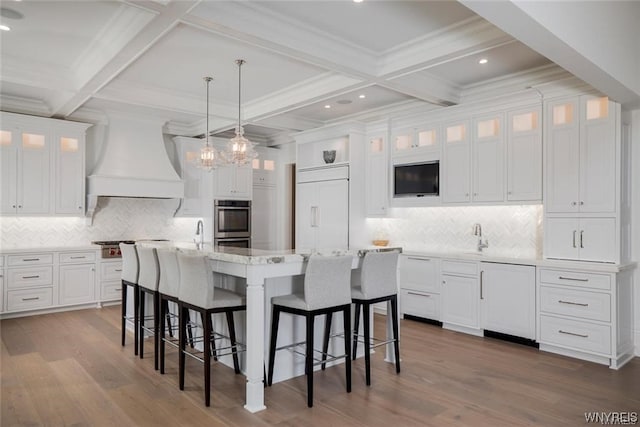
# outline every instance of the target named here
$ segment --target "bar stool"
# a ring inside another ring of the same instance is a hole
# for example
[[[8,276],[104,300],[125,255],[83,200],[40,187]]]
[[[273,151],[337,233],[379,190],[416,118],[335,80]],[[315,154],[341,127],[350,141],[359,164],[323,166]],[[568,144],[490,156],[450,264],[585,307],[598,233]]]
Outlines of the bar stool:
[[[157,371],[159,365],[158,354],[158,347],[160,316],[160,305],[158,288],[159,284],[159,265],[156,248],[148,247],[137,245],[137,250],[140,266],[140,270],[138,282],[139,302],[140,303],[138,324],[139,328],[139,355],[142,360],[144,357],[144,332],[153,334],[154,342],[154,367]],[[150,316],[146,316],[145,309],[147,293],[152,297],[153,305],[153,314]],[[153,327],[147,327],[145,322],[149,320],[153,321]]]
[[[308,407],[313,407],[313,368],[316,364],[314,356],[314,324],[315,316],[324,314],[329,320],[334,312],[343,311],[344,327],[344,338],[345,356],[331,356],[331,360],[345,358],[347,392],[351,392],[350,326],[351,316],[351,298],[350,287],[351,267],[353,259],[351,256],[325,256],[311,255],[308,261],[304,279],[304,295],[295,294],[273,297],[271,336],[269,356],[268,385],[272,385],[275,356],[276,351],[301,345],[304,343],[296,343],[276,348],[279,319],[281,312],[304,316],[306,320],[306,331],[305,372],[307,376],[307,401]],[[326,361],[326,349],[322,355]]]
[[[134,354],[138,356],[138,312],[139,306],[138,295],[139,297],[138,288],[139,264],[136,248],[134,244],[130,244],[120,243],[119,245],[122,256],[121,290],[122,294],[121,301],[122,310],[121,321],[121,338],[122,346],[125,346],[126,328],[126,321],[132,321],[134,328]],[[134,313],[133,317],[127,316],[127,297],[129,288],[133,289],[134,305]]]
[[[180,390],[184,390],[185,373],[185,361],[187,355],[204,362],[204,377],[205,405],[210,407],[210,383],[211,379],[210,370],[210,363],[212,352],[210,344],[217,336],[212,329],[211,314],[225,313],[228,325],[230,346],[219,348],[215,351],[218,356],[232,354],[235,373],[240,373],[238,355],[241,345],[237,342],[235,333],[234,312],[246,310],[246,304],[244,296],[228,290],[214,287],[214,277],[206,256],[186,254],[178,251],[177,255],[180,278],[179,295],[179,320],[180,324],[179,333],[179,384]],[[197,342],[203,342],[203,358],[186,350],[186,340],[188,310],[199,312],[203,321],[203,334],[201,338],[193,338]],[[222,354],[226,350],[230,351]]]
[[[353,360],[356,356],[358,339],[359,319],[361,306],[363,313],[363,340],[365,351],[366,385],[371,385],[370,363],[371,349],[383,345],[393,342],[394,348],[396,372],[400,374],[397,296],[397,267],[399,252],[370,252],[366,253],[362,264],[360,282],[351,288],[351,295],[352,301],[355,305],[355,317],[353,337]],[[385,341],[371,337],[370,328],[370,308],[372,304],[389,301],[391,306],[393,338]],[[330,323],[325,330],[324,343],[325,349],[328,344],[330,328]],[[377,343],[372,345],[371,340]]]
[[[179,293],[180,277],[176,250],[172,248],[162,248],[157,250],[160,274],[158,288],[160,304],[160,319],[178,319],[178,314],[170,314],[168,302],[173,302],[179,305]],[[170,338],[173,338],[173,328],[171,322],[167,320],[168,330],[163,320],[160,324],[159,352],[160,364],[160,373],[164,375],[165,359],[165,342],[179,349],[179,343],[174,340],[166,338],[166,333],[169,332]],[[174,329],[177,333],[178,326]]]

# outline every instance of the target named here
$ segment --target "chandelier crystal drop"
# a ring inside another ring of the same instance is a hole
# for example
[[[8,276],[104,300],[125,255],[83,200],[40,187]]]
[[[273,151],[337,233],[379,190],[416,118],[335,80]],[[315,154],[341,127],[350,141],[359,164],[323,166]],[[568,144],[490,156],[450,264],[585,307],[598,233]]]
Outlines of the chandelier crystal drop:
[[[259,155],[255,150],[254,144],[245,137],[241,119],[241,67],[246,61],[242,59],[239,59],[235,61],[238,66],[238,123],[235,129],[235,136],[229,140],[225,154],[225,161],[230,164],[243,165],[250,163]]]
[[[205,77],[203,78],[206,83],[206,123],[205,144],[201,149],[197,164],[198,168],[205,170],[209,172],[216,168],[220,159],[220,156],[217,150],[210,145],[209,140],[210,136],[209,127],[209,90],[210,82],[214,79],[211,77]]]

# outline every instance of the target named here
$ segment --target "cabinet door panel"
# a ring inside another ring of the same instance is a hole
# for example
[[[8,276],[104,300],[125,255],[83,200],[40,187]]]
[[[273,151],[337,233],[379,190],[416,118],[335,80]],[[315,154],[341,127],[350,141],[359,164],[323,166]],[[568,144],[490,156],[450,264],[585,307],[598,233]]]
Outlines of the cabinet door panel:
[[[57,214],[72,214],[81,215],[84,211],[85,186],[84,147],[79,137],[71,138],[64,137],[56,139],[56,205],[55,210]]]
[[[264,249],[266,250],[275,249],[276,243],[276,214],[275,210],[276,196],[276,190],[274,186],[260,186],[254,186],[253,192],[252,209],[252,247],[258,249]]]
[[[579,127],[577,123],[578,106],[576,102],[565,102],[551,103],[548,108],[547,122],[549,127],[546,144],[547,154],[547,173],[545,206],[547,212],[576,212],[580,209],[578,205],[579,197]]]
[[[336,180],[336,181],[317,182],[317,192],[318,208],[316,212],[316,227],[318,231],[316,235],[317,243],[317,248],[331,248],[344,249],[348,248],[349,212],[349,193],[347,180]]]
[[[1,180],[0,185],[0,213],[7,214],[16,213],[17,205],[17,157],[18,159],[17,148],[14,146],[2,146],[0,149],[0,176]]]
[[[601,118],[589,119],[585,116],[586,103],[582,102],[583,109],[580,142],[580,198],[579,203],[581,212],[614,212],[616,195],[616,159],[615,140],[616,136],[615,127],[615,121],[612,117],[614,109],[613,104],[609,102],[608,113]],[[598,98],[584,97],[583,102]]]
[[[249,166],[242,166],[236,168],[235,175],[235,180],[234,195],[237,197],[247,198],[250,199],[251,197],[253,181],[252,176],[252,168]]]
[[[479,288],[477,278],[447,275],[442,275],[443,280],[442,289],[442,309],[441,314],[443,322],[466,327],[475,328],[479,328]]]
[[[535,340],[535,266],[522,266],[482,263],[480,287],[482,329],[493,331]]]
[[[404,289],[416,290],[425,292],[440,293],[440,284],[438,270],[438,259],[403,255],[400,262],[400,287]]]
[[[481,202],[494,201],[504,201],[504,154],[503,131],[503,122],[502,115],[493,115],[474,120],[473,161],[473,201]]]
[[[539,109],[510,112],[508,119],[509,128],[507,142],[507,200],[512,201],[542,200],[542,141],[539,123]]]
[[[46,145],[42,148],[24,148],[21,153],[18,170],[18,188],[21,190],[18,196],[18,213],[31,214],[45,214],[50,212],[50,204],[49,200],[50,190],[50,155],[48,147]]]
[[[544,236],[545,253],[548,258],[569,259],[578,260],[580,255],[579,250],[578,220],[574,218],[548,218],[545,225],[544,231],[545,237]]]
[[[295,234],[296,248],[301,249],[315,249],[315,241],[316,229],[313,225],[313,214],[317,205],[317,198],[315,193],[316,189],[316,183],[299,183],[296,187],[296,199]]]
[[[367,215],[386,215],[386,211],[388,194],[388,164],[385,154],[379,154],[373,155],[369,154],[367,159],[366,196]]]
[[[580,259],[586,261],[615,262],[616,257],[615,242],[616,230],[614,218],[584,218],[580,220],[579,241]]]
[[[442,183],[443,199],[444,203],[461,202],[468,202],[470,198],[470,159],[469,146],[468,142],[453,143],[445,142],[444,157],[444,165],[443,169],[444,175],[444,179]]]
[[[95,300],[95,265],[91,264],[83,264],[79,265],[61,265],[59,273],[59,298],[60,304],[70,304],[91,302]]]

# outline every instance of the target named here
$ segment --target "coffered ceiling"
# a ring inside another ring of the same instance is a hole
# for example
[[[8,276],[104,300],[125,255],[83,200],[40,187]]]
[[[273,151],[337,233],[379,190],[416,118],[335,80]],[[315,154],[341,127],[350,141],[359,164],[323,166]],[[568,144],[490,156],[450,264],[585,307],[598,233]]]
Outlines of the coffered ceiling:
[[[513,91],[513,79],[542,73],[565,72],[545,58],[455,1],[412,1],[384,0],[294,1],[134,0],[114,1],[3,0],[1,23],[12,28],[0,33],[1,71],[0,103],[3,110],[58,117],[88,118],[113,110],[151,114],[166,119],[168,133],[196,136],[204,132],[205,87],[202,76],[214,76],[211,88],[210,127],[220,133],[232,128],[237,118],[238,72],[234,59],[242,58],[248,61],[242,69],[243,113],[249,135],[267,144],[292,131],[304,130],[347,119],[370,121],[388,114],[419,109],[442,108],[463,102],[479,87],[486,84],[498,91],[502,81]],[[489,61],[483,65],[477,62],[483,57]]]

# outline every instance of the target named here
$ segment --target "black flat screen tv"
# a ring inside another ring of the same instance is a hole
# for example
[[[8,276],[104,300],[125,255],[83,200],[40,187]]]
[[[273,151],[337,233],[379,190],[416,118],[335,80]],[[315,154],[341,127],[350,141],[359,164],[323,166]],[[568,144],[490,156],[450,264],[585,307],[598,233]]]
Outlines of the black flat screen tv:
[[[394,197],[406,197],[439,196],[439,161],[425,163],[401,165],[394,165]]]

